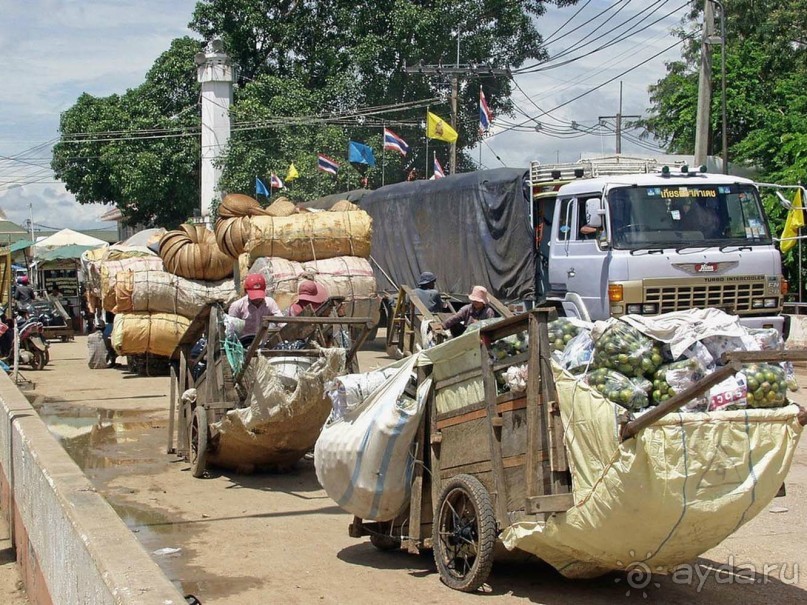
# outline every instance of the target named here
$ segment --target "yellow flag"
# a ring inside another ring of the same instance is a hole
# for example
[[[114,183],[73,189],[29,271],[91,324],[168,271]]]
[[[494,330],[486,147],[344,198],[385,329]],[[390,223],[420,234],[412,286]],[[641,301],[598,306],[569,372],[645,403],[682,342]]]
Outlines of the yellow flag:
[[[783,240],[799,236],[798,228],[805,226],[801,189],[797,189],[793,201],[791,205],[791,209],[788,213],[784,228],[781,237]],[[792,239],[780,242],[780,251],[786,252],[795,246],[798,240]]]
[[[291,181],[299,177],[299,173],[293,163],[291,163],[288,169],[287,176],[286,174],[285,181]]]
[[[427,137],[452,143],[456,141],[458,137],[458,135],[456,131],[440,117],[430,112],[427,112]]]

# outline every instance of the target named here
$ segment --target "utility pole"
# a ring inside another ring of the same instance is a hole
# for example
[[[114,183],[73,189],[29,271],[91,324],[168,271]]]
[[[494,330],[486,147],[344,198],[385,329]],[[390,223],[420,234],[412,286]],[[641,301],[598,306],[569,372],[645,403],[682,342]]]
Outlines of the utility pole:
[[[617,155],[621,154],[622,122],[623,118],[641,118],[640,115],[622,115],[623,87],[622,81],[620,81],[619,94],[619,105],[617,114],[609,116],[599,116],[599,121],[601,122],[607,119],[615,119],[616,123],[616,153]]]
[[[704,9],[700,68],[699,79],[694,162],[696,166],[706,165],[707,161],[709,136],[712,71],[711,45],[714,32],[714,16],[712,0],[704,0]]]
[[[404,71],[409,74],[419,74],[451,77],[452,90],[451,95],[451,127],[458,131],[457,124],[459,78],[464,76],[481,75],[501,76],[509,74],[509,70],[495,68],[485,65],[462,65],[458,63],[452,67],[440,65],[426,65],[420,64],[414,67],[404,67]],[[456,171],[456,142],[451,144],[451,151],[449,173],[454,175]]]
[[[201,85],[201,215],[206,222],[210,222],[211,206],[217,194],[221,168],[217,165],[217,161],[224,151],[229,141],[231,126],[229,112],[233,97],[233,67],[221,40],[215,39],[210,42],[207,51],[196,53],[197,78]]]

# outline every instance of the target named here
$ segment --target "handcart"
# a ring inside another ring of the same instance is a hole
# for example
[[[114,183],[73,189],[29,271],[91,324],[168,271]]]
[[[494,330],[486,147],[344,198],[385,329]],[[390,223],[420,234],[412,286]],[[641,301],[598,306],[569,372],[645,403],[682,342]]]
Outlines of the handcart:
[[[190,326],[180,345],[178,374],[172,371],[170,396],[171,404],[168,451],[188,459],[193,477],[203,477],[208,462],[231,466],[240,471],[250,472],[256,468],[286,468],[298,460],[313,443],[330,410],[330,404],[324,396],[316,409],[295,418],[293,413],[277,419],[277,423],[288,423],[287,432],[312,436],[311,444],[290,451],[273,445],[270,435],[256,435],[251,445],[245,447],[243,461],[222,460],[222,439],[214,426],[231,411],[247,407],[256,376],[254,369],[257,358],[277,359],[295,370],[288,376],[280,376],[281,382],[293,391],[297,372],[310,367],[305,359],[315,359],[322,354],[320,347],[333,347],[336,326],[360,327],[359,336],[345,353],[347,367],[358,368],[356,353],[364,341],[371,325],[370,318],[329,316],[338,306],[342,299],[332,298],[321,305],[315,313],[297,317],[265,317],[259,331],[247,350],[236,340],[226,338],[222,310],[217,306],[211,307]],[[191,360],[191,348],[205,331],[206,326],[206,343],[200,358]],[[271,347],[293,340],[297,346],[292,350]],[[191,368],[204,363],[204,368],[195,379]],[[177,417],[177,449],[173,445],[175,413]],[[280,329],[273,327],[278,323],[286,324]],[[284,427],[278,427],[281,434]]]
[[[724,539],[767,504],[781,485],[807,413],[793,405],[778,409],[751,409],[732,412],[673,414],[677,409],[738,370],[741,361],[807,360],[807,351],[734,353],[724,361],[728,364],[638,418],[552,368],[546,324],[556,315],[553,309],[537,309],[500,321],[459,338],[477,339],[478,358],[468,346],[468,364],[454,374],[445,372],[448,363],[456,364],[457,350],[447,350],[452,342],[421,353],[433,364],[419,364],[419,384],[429,376],[434,380],[413,448],[411,492],[408,508],[392,521],[367,521],[355,516],[348,530],[352,537],[368,536],[378,549],[406,548],[411,553],[431,547],[441,580],[451,588],[470,593],[487,581],[497,540],[546,560],[567,577],[592,577],[625,567],[631,560],[627,550],[637,533],[626,528],[641,526],[664,537],[648,561],[649,568],[666,570],[692,559]],[[707,459],[699,468],[694,460],[674,461],[666,450],[658,451],[662,467],[687,477],[677,466],[689,463],[689,490],[681,505],[687,512],[667,527],[653,527],[653,510],[670,509],[670,498],[678,502],[665,476],[653,476],[651,447],[680,446],[676,439],[684,431],[703,431],[684,445]],[[502,390],[500,376],[505,369],[527,363],[526,392]],[[527,330],[529,347],[501,358],[498,342]],[[580,452],[590,445],[605,454],[588,473],[589,482],[580,479]],[[717,461],[714,442],[733,430],[738,456]],[[754,447],[774,449],[779,438],[782,444],[772,467],[750,457]],[[569,416],[569,394],[587,396],[577,416]],[[605,437],[590,435],[593,425],[585,414],[599,414]],[[755,472],[753,493],[737,494],[737,485],[751,485],[743,476]],[[701,517],[696,499],[711,500],[721,510],[706,509]],[[610,507],[602,505],[616,487],[623,499]],[[625,546],[625,557],[606,558],[607,548],[616,551]],[[771,429],[760,436],[752,432],[754,422]],[[647,456],[651,459],[648,468],[637,468]],[[651,431],[668,431],[661,437]]]
[[[387,327],[386,338],[386,352],[391,357],[397,359],[410,355],[426,347],[424,341],[423,330],[426,324],[434,322],[440,322],[451,316],[454,312],[430,312],[418,296],[413,293],[412,288],[402,285],[397,295]],[[511,317],[513,314],[506,305],[488,293],[489,304],[500,317]],[[435,345],[444,341],[444,336],[434,333]]]

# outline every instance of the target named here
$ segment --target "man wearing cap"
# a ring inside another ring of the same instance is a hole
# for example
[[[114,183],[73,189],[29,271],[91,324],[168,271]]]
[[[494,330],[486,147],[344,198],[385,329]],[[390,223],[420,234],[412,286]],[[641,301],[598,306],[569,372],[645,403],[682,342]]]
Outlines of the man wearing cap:
[[[298,283],[297,295],[296,299],[287,310],[287,315],[291,317],[299,316],[308,306],[313,312],[328,299],[329,295],[325,286],[321,285],[310,279],[303,279]]]
[[[245,296],[232,303],[227,314],[245,320],[244,328],[241,338],[243,344],[247,345],[251,343],[260,328],[263,317],[268,316],[281,316],[282,312],[274,299],[266,296],[266,280],[262,274],[248,274],[244,282]]]
[[[434,273],[426,271],[419,276],[417,287],[412,292],[420,299],[430,312],[440,312],[444,311],[443,302],[439,292],[435,287],[436,277]]]
[[[495,311],[489,306],[488,293],[485,287],[478,285],[473,287],[471,292],[468,297],[471,302],[467,305],[463,306],[458,312],[442,322],[442,329],[447,330],[462,323],[466,328],[470,325],[481,320],[494,318],[496,315]]]

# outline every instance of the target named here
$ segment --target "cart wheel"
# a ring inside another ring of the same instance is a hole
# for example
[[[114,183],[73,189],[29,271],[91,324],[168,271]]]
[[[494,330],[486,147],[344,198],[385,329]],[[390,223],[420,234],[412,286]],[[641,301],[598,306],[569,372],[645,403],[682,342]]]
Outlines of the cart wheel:
[[[483,485],[475,478],[466,474],[460,474],[450,479],[443,487],[433,529],[433,549],[436,565],[442,580],[450,588],[465,592],[473,592],[486,581],[492,567],[494,547],[497,535],[495,516],[490,497]]]
[[[32,357],[31,366],[33,370],[42,370],[45,365],[45,358],[42,352],[38,350],[34,349],[32,352]]]
[[[203,476],[205,472],[208,442],[209,429],[207,419],[207,411],[202,405],[197,405],[195,409],[191,420],[189,460],[191,465],[191,472],[194,477],[199,478]]]

